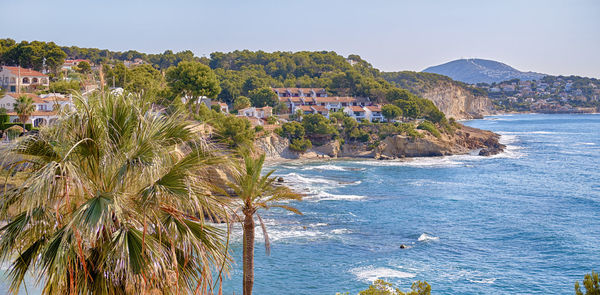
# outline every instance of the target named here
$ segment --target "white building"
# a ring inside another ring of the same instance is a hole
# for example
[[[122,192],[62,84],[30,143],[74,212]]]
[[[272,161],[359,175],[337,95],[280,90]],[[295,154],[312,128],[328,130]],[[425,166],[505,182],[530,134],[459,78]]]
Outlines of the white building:
[[[374,105],[372,106],[368,106],[364,107],[366,114],[367,119],[371,122],[376,121],[383,122],[384,120],[381,107],[380,105]]]
[[[19,67],[2,66],[0,72],[0,86],[8,92],[20,92],[21,88],[26,87],[49,87],[49,81],[48,76],[36,71],[30,69],[26,69]]]
[[[212,102],[212,105],[218,105],[222,113],[226,113],[227,114],[229,113],[229,109],[227,104],[222,102],[218,102],[214,101],[216,102]]]
[[[18,114],[14,110],[14,106],[20,96],[27,96],[32,98],[33,104],[35,106],[35,110],[31,114],[27,122],[24,123],[32,123],[34,127],[50,124],[58,118],[58,110],[68,105],[72,105],[72,102],[70,98],[57,94],[46,95],[42,98],[34,94],[27,93],[23,94],[10,93],[0,98],[0,108],[5,108],[11,122],[19,122]]]
[[[238,116],[252,117],[260,119],[265,119],[272,116],[272,107],[267,106],[261,108],[251,107],[238,110]]]
[[[344,113],[358,121],[360,121],[364,119],[368,119],[366,111],[363,107],[359,106],[348,106],[343,109]]]

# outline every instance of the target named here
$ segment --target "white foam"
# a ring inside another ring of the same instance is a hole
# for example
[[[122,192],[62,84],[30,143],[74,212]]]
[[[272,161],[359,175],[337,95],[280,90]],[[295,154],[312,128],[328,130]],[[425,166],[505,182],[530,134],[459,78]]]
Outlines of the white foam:
[[[343,234],[350,233],[350,230],[346,229],[335,229],[330,231],[332,232],[330,233],[338,235]]]
[[[312,195],[307,196],[303,199],[308,200],[318,201],[325,200],[345,200],[352,201],[361,200],[366,198],[365,196],[355,195],[349,195],[333,194],[322,191]]]
[[[581,145],[592,146],[597,144],[590,142],[589,142],[579,142],[575,145]]]
[[[418,241],[423,242],[438,241],[439,239],[439,237],[432,236],[425,233],[423,233],[418,237]]]
[[[395,278],[412,278],[416,276],[415,274],[405,272],[395,269],[384,267],[378,267],[369,266],[365,267],[362,267],[351,269],[350,272],[355,275],[358,279],[362,281],[373,282],[378,279],[383,278],[388,278],[386,279]]]
[[[411,167],[437,167],[441,168],[446,167],[451,167],[463,165],[464,163],[457,161],[451,157],[420,157],[422,158],[417,158],[397,160],[374,160],[358,161],[354,163],[372,166],[388,166]]]
[[[489,284],[493,284],[495,282],[496,278],[493,278],[489,279],[466,279],[469,281],[474,283]]]
[[[344,167],[328,164],[326,165],[312,166],[308,166],[301,169],[304,170],[321,170],[340,171],[347,171],[348,169]]]

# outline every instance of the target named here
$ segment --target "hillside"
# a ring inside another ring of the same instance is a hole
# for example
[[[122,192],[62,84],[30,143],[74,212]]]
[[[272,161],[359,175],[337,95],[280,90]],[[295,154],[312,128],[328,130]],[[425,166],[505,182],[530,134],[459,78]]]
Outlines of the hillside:
[[[439,65],[426,68],[423,72],[434,73],[447,76],[455,80],[471,84],[500,82],[513,79],[526,80],[534,80],[541,79],[545,74],[530,72],[523,72],[503,63],[491,60],[479,59],[459,59]]]
[[[386,72],[382,73],[382,77],[394,85],[398,87],[406,89],[417,95],[430,100],[443,112],[449,117],[460,119],[474,118],[489,114],[493,112],[493,105],[486,92],[482,89],[468,85],[464,83],[453,80],[446,76],[430,73],[422,73],[406,71],[400,72]]]

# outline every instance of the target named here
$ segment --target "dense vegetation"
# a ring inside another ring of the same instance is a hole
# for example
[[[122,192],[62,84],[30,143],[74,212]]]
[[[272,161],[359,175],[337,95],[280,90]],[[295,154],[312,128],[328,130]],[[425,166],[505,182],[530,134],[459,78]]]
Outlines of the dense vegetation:
[[[385,72],[381,73],[382,77],[394,85],[401,88],[407,89],[416,94],[419,95],[427,91],[438,87],[444,83],[454,85],[470,92],[476,96],[486,96],[488,95],[486,90],[475,86],[469,85],[460,81],[456,81],[446,76],[433,73],[406,71],[401,71],[399,72]]]

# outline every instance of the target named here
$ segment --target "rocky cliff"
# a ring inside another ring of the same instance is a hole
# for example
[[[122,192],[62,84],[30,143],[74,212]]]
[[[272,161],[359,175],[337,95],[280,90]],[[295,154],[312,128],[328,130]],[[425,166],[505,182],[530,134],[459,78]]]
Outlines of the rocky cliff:
[[[401,72],[387,72],[381,74],[385,79],[396,86],[406,89],[417,95],[430,100],[448,117],[452,117],[456,119],[467,119],[476,118],[493,113],[493,104],[484,91],[457,81],[455,81],[448,77],[431,73],[421,73],[406,71]]]
[[[411,137],[403,135],[395,135],[387,137],[376,145],[358,142],[347,142],[342,144],[337,140],[332,140],[323,145],[316,146],[304,153],[293,152],[287,147],[288,141],[275,134],[257,140],[255,144],[257,150],[266,154],[268,159],[274,161],[289,159],[308,159],[331,158],[362,158],[391,159],[409,157],[421,157],[440,156],[458,154],[464,154],[479,150],[482,156],[492,155],[503,151],[504,145],[499,143],[499,135],[492,132],[462,125],[451,135],[443,134],[438,138],[423,130],[418,130],[420,137]]]
[[[424,98],[431,100],[441,111],[445,113],[447,117],[452,117],[456,119],[466,119],[477,118],[493,113],[493,105],[490,99],[485,96],[476,96],[469,90],[461,86],[448,82],[440,81],[436,86],[423,90],[418,94]]]

